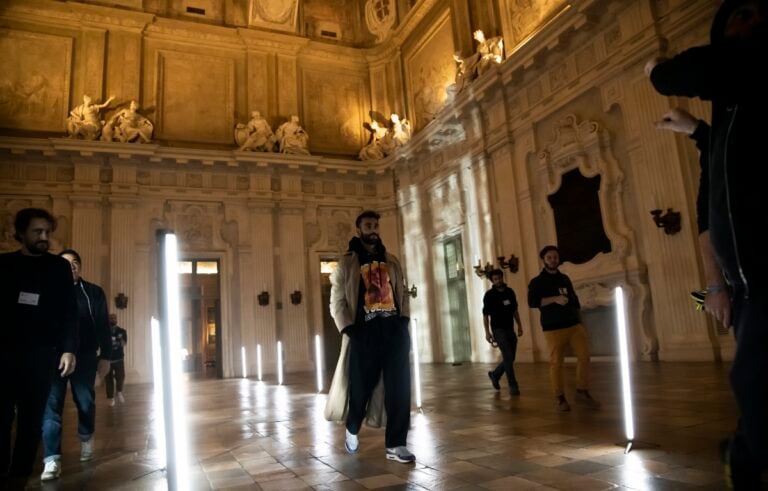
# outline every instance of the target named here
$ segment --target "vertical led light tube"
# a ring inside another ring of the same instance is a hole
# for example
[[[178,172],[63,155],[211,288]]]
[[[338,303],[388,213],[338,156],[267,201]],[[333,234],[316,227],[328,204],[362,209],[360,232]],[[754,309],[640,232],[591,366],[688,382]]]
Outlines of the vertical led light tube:
[[[160,329],[159,321],[155,317],[151,317],[151,331],[152,353],[154,405],[154,420],[156,445],[160,467],[165,469],[166,465],[165,431],[164,420],[163,389],[163,377],[161,356]]]
[[[188,448],[182,366],[181,326],[178,262],[178,245],[176,235],[166,230],[159,230],[157,234],[158,244],[158,267],[160,283],[158,290],[159,296],[160,326],[160,338],[163,384],[163,409],[164,413],[167,471],[168,489],[174,491],[189,489],[187,453]]]
[[[246,354],[246,350],[245,346],[241,346],[241,354],[242,372],[242,376],[243,378],[247,378],[247,371]]]
[[[419,351],[418,338],[418,318],[413,318],[411,324],[411,333],[413,357],[413,361],[416,405],[420,410],[422,406],[421,384],[420,371]]]
[[[621,373],[623,406],[625,433],[627,440],[627,445],[625,453],[630,451],[635,435],[631,381],[630,379],[629,354],[626,314],[623,290],[621,287],[615,287],[615,306],[616,310]]]
[[[257,370],[258,380],[261,381],[263,380],[262,363],[262,353],[261,344],[257,344]]]
[[[315,348],[317,380],[317,389],[318,393],[322,392],[323,388],[323,369],[321,343],[321,339],[320,335],[315,334]]]
[[[277,341],[277,363],[278,381],[278,385],[283,385],[283,358],[282,345],[281,341]]]

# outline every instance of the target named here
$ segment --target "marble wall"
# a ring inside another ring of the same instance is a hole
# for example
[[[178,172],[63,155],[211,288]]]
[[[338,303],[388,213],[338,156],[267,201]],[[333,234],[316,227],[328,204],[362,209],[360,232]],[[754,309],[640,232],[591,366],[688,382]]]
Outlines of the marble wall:
[[[697,157],[691,141],[655,130],[653,122],[670,107],[681,106],[706,117],[706,105],[657,96],[642,72],[643,63],[665,47],[672,53],[706,41],[715,1],[673,0],[649,4],[635,0],[547,1],[500,0],[497,8],[470,8],[469,0],[398,2],[399,18],[386,40],[366,49],[314,41],[303,36],[236,26],[248,20],[226,2],[210,2],[223,24],[196,22],[167,13],[184,2],[144,2],[144,10],[127,0],[129,10],[70,2],[11,0],[0,11],[0,207],[0,250],[14,249],[11,218],[17,209],[32,205],[49,208],[60,220],[55,247],[74,246],[82,252],[86,277],[102,282],[111,298],[120,291],[130,297],[129,308],[118,312],[121,323],[136,331],[127,356],[136,381],[149,378],[148,317],[155,311],[153,230],[170,226],[181,234],[185,255],[220,259],[225,376],[239,375],[239,347],[284,340],[289,370],[312,367],[311,336],[322,329],[319,260],[338,257],[354,230],[353,219],[365,207],[383,211],[382,230],[389,249],[403,257],[408,282],[419,289],[411,307],[418,320],[422,361],[453,361],[442,241],[461,235],[473,361],[492,361],[498,356],[484,341],[480,301],[489,284],[475,275],[470,265],[513,254],[520,258],[520,270],[506,279],[523,301],[529,281],[539,270],[538,249],[556,238],[554,216],[546,198],[559,189],[561,175],[576,168],[586,176],[601,175],[600,207],[611,250],[581,265],[565,264],[563,270],[573,278],[585,308],[611,308],[611,288],[620,285],[627,290],[634,357],[638,359],[708,360],[732,357],[733,344],[729,336],[718,336],[708,316],[695,310],[687,295],[703,283],[695,226],[695,195],[698,177]],[[67,111],[86,93],[101,101],[113,94],[121,101],[137,98],[155,124],[157,144],[125,145],[62,139]],[[274,125],[297,113],[310,134],[311,157],[235,152],[231,129],[256,108]],[[361,125],[370,109],[407,116],[418,130],[411,143],[381,162],[359,162],[352,159],[366,138]],[[507,59],[452,99],[445,94],[454,77],[453,52],[472,53],[472,32],[478,25],[504,35]],[[527,334],[521,339],[519,358],[526,361],[547,359],[537,314],[520,303]],[[682,232],[667,236],[652,223],[648,210],[668,206],[683,213]],[[264,289],[274,298],[268,307],[259,307],[254,297]],[[306,294],[296,307],[287,298],[297,288]],[[332,16],[317,4],[317,15]],[[268,367],[274,354],[264,351]]]

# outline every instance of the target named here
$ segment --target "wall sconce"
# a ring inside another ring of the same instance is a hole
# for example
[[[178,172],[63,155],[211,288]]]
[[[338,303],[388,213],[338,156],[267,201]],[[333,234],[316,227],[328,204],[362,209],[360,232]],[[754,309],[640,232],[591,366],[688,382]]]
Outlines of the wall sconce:
[[[128,305],[128,297],[123,293],[118,293],[114,300],[115,301],[115,305],[117,309],[126,309]]]
[[[262,306],[268,306],[269,304],[270,296],[268,292],[267,291],[263,291],[257,295],[257,300],[259,305]]]
[[[660,209],[651,210],[650,212],[653,217],[654,222],[658,228],[663,228],[665,233],[669,235],[673,235],[681,231],[681,216],[680,212],[673,211],[672,208],[667,208],[667,212],[662,215],[662,210]]]
[[[302,299],[302,294],[299,290],[295,290],[294,292],[290,294],[290,299],[292,304],[294,305],[298,305],[301,303]]]
[[[504,256],[498,256],[498,262],[502,269],[506,269],[513,273],[517,273],[519,269],[519,258],[513,254],[511,254],[508,260],[505,260]]]
[[[411,285],[413,286],[409,289],[406,289],[406,293],[412,298],[416,298],[417,296],[417,288],[415,285]]]
[[[473,268],[477,276],[481,278],[486,277],[495,269],[509,270],[512,273],[517,273],[519,269],[519,258],[512,253],[507,260],[504,256],[497,256],[498,267],[493,266],[492,264],[487,261],[484,267],[478,258],[478,263]]]

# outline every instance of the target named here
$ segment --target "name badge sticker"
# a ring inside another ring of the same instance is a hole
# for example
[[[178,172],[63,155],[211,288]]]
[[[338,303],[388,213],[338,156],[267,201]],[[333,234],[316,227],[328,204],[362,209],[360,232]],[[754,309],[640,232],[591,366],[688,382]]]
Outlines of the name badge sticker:
[[[19,304],[35,306],[39,305],[39,300],[40,294],[32,293],[21,291],[18,300]]]
[[[511,304],[511,301],[509,299],[505,299],[504,301],[503,299],[503,305],[507,306]]]

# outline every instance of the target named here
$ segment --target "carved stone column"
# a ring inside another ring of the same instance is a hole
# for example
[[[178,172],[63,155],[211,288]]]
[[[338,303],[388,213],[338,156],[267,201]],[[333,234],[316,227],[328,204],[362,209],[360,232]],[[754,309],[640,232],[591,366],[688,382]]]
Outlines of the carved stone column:
[[[126,369],[133,369],[135,365],[135,346],[141,343],[141,338],[144,334],[143,330],[134,328],[137,316],[135,292],[136,252],[136,220],[137,198],[125,197],[113,197],[109,199],[110,209],[109,263],[110,267],[108,284],[103,285],[107,296],[108,310],[117,315],[119,325],[129,331],[130,342],[125,351]],[[128,306],[124,309],[117,309],[113,299],[120,293],[128,297]]]
[[[102,236],[102,212],[101,199],[97,197],[78,196],[70,198],[72,205],[72,248],[78,252],[82,259],[82,278],[103,286],[101,262]]]
[[[307,370],[313,367],[310,347],[312,342],[311,333],[307,324],[307,299],[308,289],[306,284],[307,270],[304,234],[303,204],[298,202],[281,204],[278,211],[277,226],[280,253],[278,271],[280,292],[276,299],[282,302],[282,309],[278,315],[278,336],[283,343],[286,370],[290,371]],[[296,291],[301,292],[301,303],[294,305],[291,299],[291,294]],[[284,181],[295,176],[282,176]],[[283,185],[283,189],[289,186]]]

